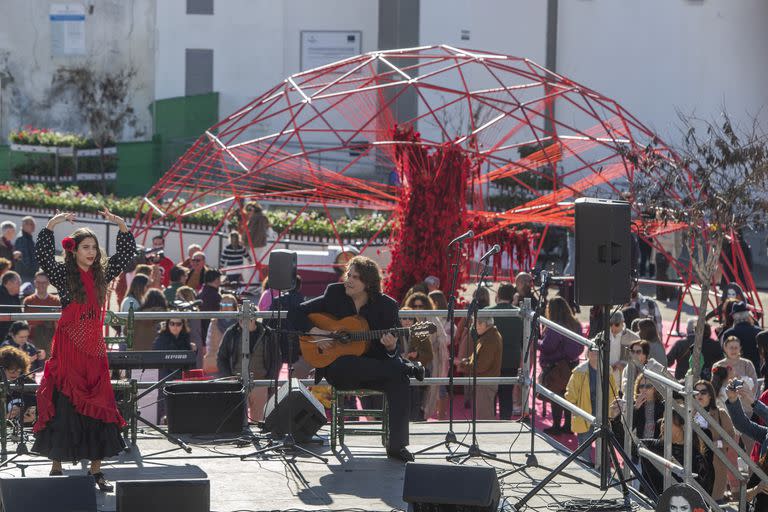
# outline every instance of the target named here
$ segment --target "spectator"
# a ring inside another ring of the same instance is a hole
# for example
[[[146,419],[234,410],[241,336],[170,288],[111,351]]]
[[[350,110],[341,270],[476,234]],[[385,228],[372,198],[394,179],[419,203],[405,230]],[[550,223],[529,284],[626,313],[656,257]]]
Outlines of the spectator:
[[[250,261],[250,255],[246,248],[241,243],[240,235],[236,230],[229,233],[229,243],[222,251],[220,259],[220,266],[226,273],[226,279],[231,282],[242,282],[242,269],[231,271],[225,267],[238,267],[243,265],[246,259]]]
[[[757,388],[757,375],[754,366],[750,360],[742,357],[742,350],[740,338],[734,336],[725,337],[724,346],[725,358],[715,363],[714,367],[725,367],[728,371],[728,380],[735,378],[743,380],[744,389],[751,391],[752,398],[742,400],[742,404],[745,412],[748,416],[752,416],[752,404],[759,395],[759,391]],[[725,394],[727,389],[723,388],[720,394]],[[752,443],[750,443],[748,453],[752,448]]]
[[[669,371],[665,367],[665,366],[650,356],[650,344],[644,340],[637,340],[630,345],[629,350],[631,356],[631,360],[635,367],[635,375],[639,374],[644,369],[648,369],[672,379],[673,377]],[[627,372],[624,372],[622,379],[622,393],[627,389]]]
[[[693,472],[697,474],[696,480],[706,491],[710,493],[713,474],[711,467],[707,462],[707,450],[702,447],[702,443],[694,433],[693,446]],[[685,448],[684,441],[684,429],[685,419],[676,412],[672,413],[672,455],[677,464],[683,465]],[[642,458],[642,465],[643,475],[648,483],[652,486],[658,495],[664,491],[662,474],[649,459]],[[664,420],[660,419],[659,437],[652,439],[642,439],[641,445],[653,452],[663,456],[664,450]],[[681,479],[674,473],[672,477],[679,481]]]
[[[127,312],[131,307],[134,311],[138,311],[140,308],[146,292],[149,286],[149,278],[143,274],[136,274],[132,280],[126,296],[120,306],[120,312]]]
[[[632,287],[631,292],[631,298],[629,303],[627,306],[637,311],[638,318],[647,318],[652,320],[655,324],[657,333],[662,333],[663,331],[661,311],[655,301],[645,296],[639,292],[639,286],[636,282]],[[664,357],[658,361],[665,361]]]
[[[694,385],[694,389],[698,403],[707,411],[710,417],[724,429],[731,439],[737,439],[731,419],[727,411],[716,404],[714,388],[710,382],[705,380],[699,380]],[[726,503],[725,493],[729,477],[735,482],[735,477],[730,475],[725,465],[719,457],[714,456],[712,461],[714,472],[714,477],[711,495],[714,500],[722,503]],[[733,465],[737,468],[736,453],[723,442],[721,437],[715,429],[710,427],[707,419],[697,412],[694,416],[695,420],[708,436],[729,458]]]
[[[19,313],[22,311],[21,304],[21,300],[19,296],[21,281],[19,275],[13,271],[8,271],[0,277],[0,312],[5,313]],[[5,339],[12,321],[9,321],[0,322],[0,339]]]
[[[203,369],[206,374],[215,375],[219,375],[219,370],[217,364],[217,356],[219,347],[224,334],[228,328],[238,321],[236,318],[225,319],[219,318],[217,319],[211,319],[208,329],[206,339],[206,352],[203,358]],[[225,294],[221,296],[220,311],[237,311],[238,302],[235,296],[230,294]]]
[[[586,412],[593,414],[597,411],[597,389],[600,381],[598,367],[599,351],[587,349],[587,360],[574,368],[566,387],[565,398],[570,402]],[[592,435],[594,427],[579,415],[572,416],[571,429],[577,436],[579,446],[583,443]],[[611,373],[610,378],[610,396],[617,396],[615,382]],[[581,455],[582,460],[594,461],[594,456],[590,447],[587,456]]]
[[[38,271],[34,278],[35,293],[25,298],[23,302],[25,312],[32,313],[52,312],[52,308],[61,307],[61,300],[56,296],[48,293],[49,285],[49,280],[46,274],[42,271]],[[51,343],[56,326],[56,321],[50,320],[34,320],[29,322],[31,333],[31,339],[33,344],[44,351],[49,352],[51,347]]]
[[[402,358],[411,361],[418,361],[421,365],[425,367],[425,376],[431,376],[430,369],[433,358],[433,348],[429,338],[413,338],[406,336],[404,338]],[[429,416],[425,416],[424,403],[424,388],[421,386],[411,386],[409,390],[410,396],[410,404],[409,421],[423,421]],[[412,318],[401,318],[402,327],[409,328],[413,326],[420,319]],[[404,306],[400,311],[408,311],[414,309],[408,306]]]
[[[660,424],[659,420],[664,416],[665,402],[660,392],[650,381],[642,375],[638,375],[635,380],[633,394],[633,403],[634,411],[632,424],[629,429],[634,437],[639,439],[658,438]],[[622,444],[625,436],[621,415],[624,409],[624,400],[614,399],[610,406],[609,415],[611,419],[612,429]],[[637,453],[633,446],[632,461],[637,463]]]
[[[633,322],[638,318],[638,312],[636,309],[629,307],[625,307],[621,310],[622,316],[623,314],[624,322],[625,326],[630,326],[629,330],[636,333],[635,329],[632,329]]]
[[[722,324],[725,323],[725,317],[726,315],[724,307],[727,300],[738,301],[746,301],[743,290],[739,284],[732,281],[722,288],[722,292],[720,298],[716,307],[705,316],[707,320],[714,318]]]
[[[432,355],[431,362],[427,363],[421,362],[430,376],[444,378],[448,373],[448,336],[439,317],[433,316],[426,316],[416,319],[420,321],[427,321],[435,325],[436,331],[428,336],[428,341]],[[425,388],[423,404],[424,415],[426,419],[433,417],[438,413],[440,399],[441,395],[440,386],[433,385]],[[427,295],[421,294],[413,294],[409,305],[416,310],[422,309],[431,310],[435,309],[435,305]]]
[[[761,446],[760,457],[760,468],[768,468],[768,443],[766,439],[768,435],[768,427],[750,420],[742,405],[746,401],[752,399],[752,392],[744,387],[737,387],[733,379],[724,387],[727,396],[726,407],[733,423],[734,428],[743,435],[742,439],[751,439]],[[768,492],[765,492],[767,487],[753,474],[747,485],[747,499],[756,505],[755,511],[768,510]],[[754,401],[754,412],[764,423],[768,423],[768,407],[760,401]]]
[[[501,336],[496,328],[492,317],[477,317],[477,330],[478,338],[476,350],[476,360],[474,352],[461,362],[471,376],[475,371],[475,361],[477,377],[498,377],[500,374],[502,354],[502,341]],[[492,420],[496,418],[495,403],[497,384],[490,385],[479,383],[475,391],[476,395],[476,418],[480,420]]]
[[[624,316],[620,311],[616,311],[609,317],[609,357],[612,370],[616,382],[621,382],[622,378],[622,371],[630,361],[629,346],[640,337],[626,328]],[[602,340],[605,333],[601,332],[596,336],[596,340]]]
[[[188,269],[180,265],[176,265],[171,268],[169,276],[170,281],[168,286],[164,290],[164,294],[169,305],[172,305],[174,300],[176,300],[176,292],[183,284],[185,282]]]
[[[254,263],[262,265],[267,252],[267,240],[270,227],[270,223],[261,206],[258,202],[251,202],[245,205],[245,231],[241,234],[245,244],[253,248]]]
[[[299,378],[306,378],[313,369],[301,356],[298,335],[292,333],[287,335],[285,331],[301,331],[296,318],[300,304],[307,300],[301,291],[302,283],[302,276],[297,274],[295,287],[286,293],[282,293],[271,302],[269,310],[274,311],[280,310],[283,330],[279,341],[283,362],[294,365],[294,377]],[[264,321],[264,325],[274,328],[278,325],[276,319]]]
[[[31,367],[27,372],[32,371],[37,372],[43,369],[45,360],[48,354],[43,350],[39,350],[30,340],[30,325],[25,321],[15,321],[10,326],[6,337],[0,347],[10,346],[18,349],[24,352],[28,357]]]
[[[164,244],[165,240],[163,235],[157,235],[152,238],[152,252],[146,255],[149,262],[162,268],[163,272],[163,276],[161,284],[163,288],[169,286],[170,282],[170,272],[174,265],[173,261],[164,255]]]
[[[183,302],[192,305],[186,308],[187,310],[196,311],[198,310],[198,306],[194,305],[197,299],[195,290],[187,286],[182,286],[177,290],[175,300]],[[201,347],[203,342],[203,333],[200,319],[191,319],[186,322],[189,328],[191,342],[195,343],[196,347]],[[198,368],[202,366],[202,357],[201,350],[198,350],[198,356],[200,359]]]
[[[16,251],[14,247],[13,242],[16,236],[16,225],[10,221],[3,221],[0,225],[0,257],[5,258],[11,262],[13,267],[21,256],[21,254]]]
[[[690,367],[690,359],[692,356],[693,347],[695,342],[695,331],[697,319],[691,317],[687,323],[686,337],[677,340],[667,354],[667,366],[671,368],[674,364],[674,375],[676,380],[683,380]]]
[[[712,366],[724,357],[724,353],[720,343],[716,339],[712,338],[712,330],[709,323],[705,323],[704,329],[704,333],[702,341],[702,357],[703,361],[702,366],[701,378],[705,380],[711,380],[712,372]]]
[[[162,323],[160,331],[152,342],[151,346],[152,350],[180,350],[193,351],[197,349],[196,344],[190,340],[190,332],[186,321],[180,318],[169,318],[167,321]],[[165,418],[165,400],[161,398],[157,403],[158,418],[160,419],[160,423],[166,423]],[[159,379],[161,380],[171,374],[175,370],[171,369],[160,369],[158,375]]]
[[[209,269],[205,272],[204,279],[204,284],[198,296],[202,302],[200,306],[200,311],[219,311],[220,307],[221,297],[219,290],[221,283],[221,273],[217,270],[213,269]],[[207,334],[210,321],[210,319],[201,319],[201,333]]]
[[[733,326],[722,333],[723,339],[726,339],[731,336],[736,336],[741,342],[743,357],[750,360],[755,368],[761,368],[760,359],[757,347],[756,338],[761,329],[757,327],[746,303],[742,301],[734,304],[731,312],[731,316],[733,321]]]
[[[34,233],[35,235],[36,225],[33,217],[29,216],[25,216],[22,220],[22,232],[16,239],[14,244],[15,250],[20,253],[20,257],[16,262],[16,269],[19,274],[23,282],[32,282],[39,267],[34,252],[35,248]]]
[[[430,293],[440,290],[440,281],[438,277],[430,275],[424,279],[424,283],[427,288],[429,294]]]
[[[187,258],[180,263],[184,268],[191,269],[191,262],[193,257],[195,253],[202,251],[202,247],[197,244],[190,244],[187,248]]]
[[[469,333],[469,327],[466,317],[462,317],[459,321],[456,332],[458,336],[458,349],[455,353],[457,358],[456,363],[457,366],[461,366],[461,360],[469,357],[468,351],[470,350]],[[490,306],[490,294],[488,288],[482,286],[476,289],[477,304],[479,310]]]
[[[523,325],[522,318],[518,317],[494,317],[494,323],[502,338],[503,349],[502,354],[501,377],[517,377],[521,365],[522,353]],[[501,420],[508,420],[515,416],[520,416],[522,411],[521,385],[499,385],[498,390],[499,414]],[[494,310],[509,310],[513,308],[512,303],[515,292],[514,286],[510,283],[501,283],[498,288],[496,298],[496,305],[486,308]]]
[[[525,298],[531,298],[531,309],[536,310],[538,306],[538,302],[533,293],[534,280],[532,275],[526,272],[519,272],[515,279],[515,286],[516,292],[513,298],[512,305],[519,308]]]
[[[639,321],[638,326],[639,330],[638,335],[640,339],[648,341],[650,348],[650,356],[657,361],[666,366],[667,358],[664,347],[659,337],[657,327],[655,322],[648,318],[644,318]]]
[[[573,371],[577,367],[583,348],[581,344],[552,329],[545,328],[539,348],[541,372],[539,379],[542,385],[554,393],[564,397],[565,392]],[[546,315],[547,319],[564,327],[577,334],[582,335],[581,325],[572,312],[564,297],[555,297],[547,304]],[[548,435],[555,435],[570,432],[571,414],[556,403],[551,402],[553,425],[545,430]],[[565,413],[565,422],[561,425],[562,414]]]
[[[133,344],[132,350],[143,351],[152,350],[152,346],[158,334],[158,330],[161,324],[161,320],[147,319],[136,319],[135,324]],[[168,311],[168,305],[162,290],[155,288],[149,288],[144,295],[141,305],[138,311],[145,312],[149,312]]]
[[[259,298],[258,305],[258,311],[267,311],[271,310],[272,303],[279,293],[280,292],[274,292],[269,286],[269,278],[267,275],[262,282],[261,286],[262,292]]]
[[[258,322],[254,319],[250,319],[248,323],[250,355],[249,368],[253,379],[272,379],[279,370],[281,355],[274,352],[279,349],[270,337],[268,331]],[[217,355],[217,363],[221,377],[237,375],[241,375],[242,369],[241,339],[242,335],[240,323],[234,323],[224,334]],[[248,398],[251,421],[260,421],[263,417],[263,413],[267,398],[267,387],[254,387],[251,391]]]
[[[13,346],[5,346],[0,349],[0,365],[4,370],[6,379],[10,381],[22,381],[26,384],[34,384],[35,380],[31,376],[27,375],[30,371],[30,363],[29,358],[25,352]],[[36,396],[34,391],[26,391],[22,394],[16,387],[5,399],[6,407],[6,418],[11,421],[21,417],[24,426],[32,425],[36,419]]]
[[[764,383],[762,391],[768,390],[768,330],[763,330],[756,337],[756,342],[760,359],[760,366],[758,372],[757,370],[758,377],[764,379]]]
[[[164,269],[160,266],[156,264],[152,264],[150,268],[150,275],[149,273],[150,281],[149,287],[158,289],[162,291],[164,287],[163,282],[165,279],[164,273]]]
[[[186,280],[185,285],[197,290],[201,288],[204,282],[205,272],[210,269],[206,265],[206,256],[202,251],[198,251],[192,256],[188,274]]]

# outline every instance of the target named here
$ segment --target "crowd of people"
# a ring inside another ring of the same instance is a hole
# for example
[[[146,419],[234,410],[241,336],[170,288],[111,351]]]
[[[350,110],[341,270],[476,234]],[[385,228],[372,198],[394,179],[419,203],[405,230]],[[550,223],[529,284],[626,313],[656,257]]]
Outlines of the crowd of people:
[[[694,376],[696,399],[709,413],[709,418],[672,415],[673,454],[682,454],[684,421],[695,421],[735,465],[737,457],[708,422],[715,420],[734,441],[741,443],[757,464],[768,470],[768,430],[763,424],[768,413],[765,378],[768,373],[768,332],[758,328],[759,312],[750,304],[741,288],[735,282],[725,286],[717,306],[707,317],[698,365],[692,362],[696,320],[689,320],[686,335],[667,346],[662,342],[661,307],[634,287],[630,302],[610,315],[606,331],[600,311],[591,311],[588,327],[581,324],[568,300],[560,296],[547,299],[542,312],[549,320],[577,334],[592,338],[610,350],[610,414],[616,434],[622,437],[627,433],[651,450],[663,452],[665,393],[642,372],[649,369],[681,382],[696,367],[702,369]],[[173,316],[174,310],[236,311],[239,299],[225,284],[243,282],[242,266],[262,258],[269,224],[257,203],[245,206],[243,229],[232,232],[219,260],[221,270],[211,263],[200,246],[190,245],[183,261],[174,262],[164,255],[164,237],[154,236],[151,248],[136,250],[136,258],[117,276],[115,288],[120,311],[169,311],[168,320],[136,320],[132,347],[122,346],[120,350],[196,350],[199,368],[209,375],[220,377],[237,375],[243,370],[240,351],[241,325],[232,319],[188,320]],[[394,344],[408,369],[421,368],[426,376],[447,377],[453,349],[455,375],[486,377],[517,376],[523,364],[523,321],[520,317],[479,316],[475,332],[463,317],[452,326],[433,310],[446,310],[449,302],[438,278],[430,275],[411,289],[398,306],[409,313],[399,321],[404,328],[425,320],[436,326],[428,338],[406,336]],[[13,222],[0,223],[0,312],[47,312],[62,308],[61,294],[52,293],[51,277],[37,259],[35,219],[25,216],[19,236]],[[540,367],[538,382],[589,414],[595,412],[600,363],[597,351],[584,350],[581,344],[553,329],[542,328],[534,354]],[[45,370],[57,322],[39,320],[27,322],[0,322],[0,363],[8,380],[33,382],[36,373]],[[273,378],[286,363],[294,365],[300,378],[309,375],[312,368],[302,360],[295,334],[284,335],[275,343],[266,342],[266,334],[274,319],[249,324],[251,353],[250,372],[255,379]],[[474,392],[465,387],[462,397],[466,406],[474,406],[478,420],[523,418],[523,396],[519,385],[479,385]],[[716,501],[726,502],[737,494],[739,482],[707,445],[698,439],[694,442],[697,479]],[[492,300],[491,288],[479,286],[474,297],[479,307],[494,311],[519,307],[526,298],[538,309],[532,274],[520,272],[512,283],[500,283]],[[448,417],[447,386],[410,386],[407,416],[411,421]],[[543,413],[551,415],[552,425],[544,431],[551,436],[575,435],[580,442],[591,436],[593,426],[556,403],[543,403]],[[287,293],[274,294],[266,277],[257,303],[260,310],[285,310],[289,327],[300,310],[306,309],[299,276],[296,287]],[[8,417],[30,425],[36,420],[36,395],[22,392],[8,399]],[[257,387],[249,395],[249,414],[253,420],[260,420],[269,390]],[[661,472],[632,453],[650,485],[661,492]],[[749,497],[761,504],[768,493],[754,478],[749,483]],[[631,425],[622,424],[627,406],[635,409]],[[261,242],[256,254],[245,247]],[[67,283],[59,275],[57,288]],[[593,461],[590,449],[585,460]]]

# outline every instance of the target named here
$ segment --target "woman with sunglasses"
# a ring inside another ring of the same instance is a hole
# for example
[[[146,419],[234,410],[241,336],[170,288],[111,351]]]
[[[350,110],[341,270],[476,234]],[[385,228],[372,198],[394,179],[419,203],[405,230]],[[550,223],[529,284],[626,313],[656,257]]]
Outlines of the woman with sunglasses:
[[[152,350],[180,350],[193,351],[197,348],[195,343],[191,341],[190,334],[190,330],[185,320],[178,318],[171,318],[161,325],[161,329],[154,341],[152,345]],[[157,402],[158,418],[162,419],[165,413],[165,401],[161,399]],[[161,369],[158,373],[159,379],[163,379],[175,371],[171,369]]]
[[[708,412],[709,416],[727,432],[732,439],[738,440],[731,419],[726,410],[717,406],[715,399],[715,391],[711,382],[704,380],[699,380],[694,384],[695,397],[699,404]],[[714,500],[723,503],[727,502],[730,497],[726,498],[726,488],[728,482],[732,477],[732,481],[737,483],[736,479],[729,472],[719,457],[714,456],[711,462],[714,468],[714,477],[711,495]],[[696,421],[715,444],[726,453],[734,466],[736,465],[736,453],[725,444],[717,431],[709,426],[709,419],[704,418],[698,411],[694,416],[694,421]]]

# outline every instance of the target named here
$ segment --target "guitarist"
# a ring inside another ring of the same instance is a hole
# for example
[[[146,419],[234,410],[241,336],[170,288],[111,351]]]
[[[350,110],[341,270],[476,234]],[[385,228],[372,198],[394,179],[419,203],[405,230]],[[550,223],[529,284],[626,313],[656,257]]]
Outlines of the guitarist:
[[[379,340],[371,343],[367,353],[362,356],[341,356],[327,367],[316,369],[316,382],[324,377],[339,390],[370,389],[384,392],[389,405],[389,444],[386,454],[391,458],[406,462],[415,460],[407,448],[409,437],[409,376],[423,381],[424,367],[403,361],[399,355],[402,350],[398,338],[388,332]],[[323,295],[301,304],[298,309],[297,323],[305,332],[313,327],[307,316],[312,313],[325,313],[340,318],[356,315],[362,316],[368,322],[370,330],[381,330],[400,327],[397,301],[382,293],[380,269],[376,262],[366,257],[356,256],[348,262],[342,282],[329,285]],[[319,348],[327,350],[334,344],[334,340],[318,341]]]

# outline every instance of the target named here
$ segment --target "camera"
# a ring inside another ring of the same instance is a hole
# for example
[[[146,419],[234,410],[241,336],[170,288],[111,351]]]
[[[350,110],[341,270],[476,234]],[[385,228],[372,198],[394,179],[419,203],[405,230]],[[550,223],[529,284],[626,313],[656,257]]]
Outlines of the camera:
[[[144,256],[145,260],[149,263],[157,263],[164,258],[164,250],[161,248],[148,248],[144,250]]]
[[[730,383],[728,387],[732,390],[735,391],[743,387],[745,382],[741,379],[733,379]]]

